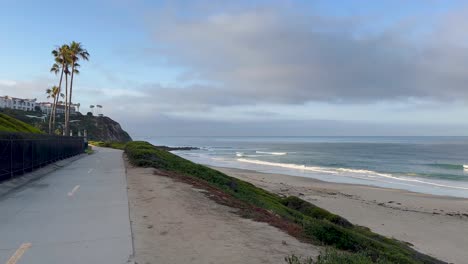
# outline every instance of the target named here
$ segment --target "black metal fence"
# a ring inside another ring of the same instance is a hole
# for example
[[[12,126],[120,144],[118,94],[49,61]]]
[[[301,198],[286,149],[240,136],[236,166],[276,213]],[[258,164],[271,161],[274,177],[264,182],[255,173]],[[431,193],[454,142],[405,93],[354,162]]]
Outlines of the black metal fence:
[[[35,169],[65,158],[80,154],[84,152],[84,139],[81,137],[68,137],[37,134],[15,133],[10,133],[0,132],[0,182],[17,176]]]

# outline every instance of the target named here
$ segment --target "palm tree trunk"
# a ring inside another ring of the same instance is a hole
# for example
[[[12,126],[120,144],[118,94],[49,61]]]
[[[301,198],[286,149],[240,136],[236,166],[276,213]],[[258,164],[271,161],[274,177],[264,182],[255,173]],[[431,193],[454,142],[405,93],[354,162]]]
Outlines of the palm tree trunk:
[[[69,104],[67,112],[68,116],[68,121],[71,121],[69,120],[70,118],[70,112],[72,101],[72,91],[74,75],[75,66],[75,62],[73,62],[72,65],[71,75],[70,86],[69,103],[70,105]],[[70,129],[69,126],[68,129]]]
[[[55,98],[54,97],[54,102],[52,108],[52,114],[53,118],[52,125],[52,130],[55,131],[56,113],[56,109],[60,94],[60,89],[59,91]]]
[[[58,104],[61,92],[61,88],[64,72],[64,65],[62,65],[61,75],[60,77],[58,89],[58,94],[57,94],[53,109],[53,129],[55,132],[56,125],[55,127],[56,118],[56,114],[57,104]]]
[[[49,113],[49,134],[52,134],[52,127],[53,111],[53,107],[55,103],[55,98],[53,98],[54,103],[52,104],[52,108],[50,112]]]
[[[65,74],[65,88],[66,86],[65,95],[65,110],[64,114],[65,114],[64,134],[65,136],[69,136],[69,129],[68,124],[69,126],[68,119],[67,111],[68,107],[68,74]]]

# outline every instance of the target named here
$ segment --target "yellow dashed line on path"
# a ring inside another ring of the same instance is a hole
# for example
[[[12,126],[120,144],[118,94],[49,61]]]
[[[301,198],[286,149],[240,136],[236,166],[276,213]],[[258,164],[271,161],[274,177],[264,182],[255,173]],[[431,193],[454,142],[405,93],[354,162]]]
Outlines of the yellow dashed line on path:
[[[69,195],[70,197],[74,195],[77,190],[79,189],[80,185],[76,185],[72,190],[72,191],[68,193],[68,197]]]
[[[27,249],[28,249],[33,245],[30,243],[23,243],[10,258],[6,263],[7,264],[16,264],[22,256],[23,256]]]

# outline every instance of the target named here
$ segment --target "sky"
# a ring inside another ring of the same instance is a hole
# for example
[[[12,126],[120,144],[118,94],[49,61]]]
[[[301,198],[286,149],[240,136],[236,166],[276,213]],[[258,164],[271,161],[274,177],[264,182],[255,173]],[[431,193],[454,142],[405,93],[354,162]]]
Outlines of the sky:
[[[81,72],[74,83],[73,101],[82,105],[81,112],[89,112],[89,105],[102,104],[104,114],[118,121],[134,138],[154,136],[355,136],[468,135],[468,33],[468,2],[445,0],[364,0],[204,1],[86,0],[80,1],[30,0],[0,1],[0,95],[31,98],[46,102],[45,89],[58,84],[58,77],[49,72],[53,59],[50,53],[56,46],[73,41],[81,42],[90,53],[90,61],[81,63]]]

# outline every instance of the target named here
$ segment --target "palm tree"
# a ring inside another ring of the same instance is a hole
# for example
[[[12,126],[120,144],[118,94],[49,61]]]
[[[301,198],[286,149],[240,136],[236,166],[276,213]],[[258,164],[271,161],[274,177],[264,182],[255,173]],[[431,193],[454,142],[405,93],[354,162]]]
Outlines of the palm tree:
[[[68,100],[71,105],[72,101],[72,97],[73,85],[74,75],[79,73],[78,69],[80,66],[78,63],[79,59],[87,61],[89,60],[89,55],[88,50],[84,49],[83,45],[79,42],[72,41],[69,46],[69,53],[68,53],[71,66],[71,72],[70,89],[69,100]],[[68,122],[69,122],[70,110],[70,106],[68,106],[67,110],[66,108],[68,118]],[[69,125],[66,126],[67,130],[66,134],[67,133],[69,132]]]
[[[67,110],[69,102],[68,101],[68,76],[70,73],[68,66],[70,66],[67,64],[66,63],[64,72],[65,76],[65,93],[64,116],[64,128],[63,132],[65,136],[69,136],[69,119],[67,113],[68,113]]]
[[[62,96],[62,98],[64,97],[62,92],[61,94],[61,86],[62,82],[63,74],[64,71],[61,63],[54,63],[49,71],[55,73],[56,75],[60,72],[61,72],[59,84],[58,89],[58,94],[59,92]],[[56,112],[57,104],[59,103],[58,99],[60,99],[57,97],[54,103],[53,116],[53,118],[52,123],[54,124],[54,128],[55,128]],[[56,61],[58,60],[56,57]],[[54,51],[53,52],[54,54]]]
[[[61,72],[60,77],[58,89],[59,89],[59,94],[61,91],[63,75],[65,74],[65,84],[66,88],[65,95],[65,110],[67,106],[68,90],[68,79],[70,59],[69,53],[69,46],[67,45],[63,45],[59,47],[58,47],[51,52],[54,57],[55,62],[52,67],[50,71],[56,73],[54,74],[58,74],[59,70]],[[68,126],[68,122],[66,112],[65,114],[65,128],[69,127]]]
[[[52,98],[53,100],[52,106],[51,110],[49,114],[49,134],[52,134],[53,128],[55,128],[55,123],[56,107],[58,102],[59,96],[64,97],[64,95],[59,93],[59,87],[55,86],[54,86],[51,88],[46,90],[47,98]]]
[[[59,88],[55,86],[51,88],[46,89],[47,99],[51,98],[53,99],[52,108],[50,109],[49,116],[49,134],[51,134],[52,128],[52,127],[53,109],[55,105],[56,95],[55,90],[59,90],[58,89]],[[56,89],[54,88],[58,88]]]

